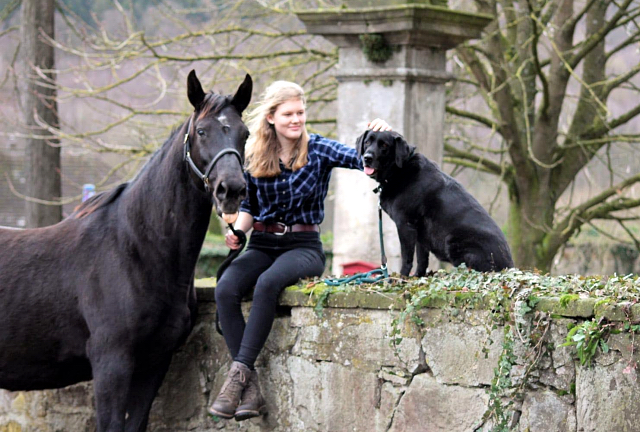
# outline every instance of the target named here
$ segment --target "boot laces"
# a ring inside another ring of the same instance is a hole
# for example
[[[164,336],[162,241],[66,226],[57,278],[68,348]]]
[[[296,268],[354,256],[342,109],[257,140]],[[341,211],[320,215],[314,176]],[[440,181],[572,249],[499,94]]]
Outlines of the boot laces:
[[[238,391],[238,383],[246,384],[247,379],[246,374],[239,368],[232,368],[229,372],[224,384],[220,392],[220,396],[225,395],[228,388],[231,392]],[[235,377],[239,375],[239,380],[236,380]],[[229,389],[232,384],[233,388]]]

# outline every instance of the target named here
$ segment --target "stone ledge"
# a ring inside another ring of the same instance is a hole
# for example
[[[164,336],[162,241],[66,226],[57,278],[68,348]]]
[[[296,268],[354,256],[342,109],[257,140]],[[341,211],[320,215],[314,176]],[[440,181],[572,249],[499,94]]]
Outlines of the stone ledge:
[[[533,310],[550,313],[555,316],[569,318],[605,318],[610,321],[635,321],[640,320],[640,305],[629,301],[614,303],[608,298],[579,298],[563,302],[560,297],[550,296],[540,296]],[[349,291],[336,291],[327,295],[324,307],[333,308],[355,308],[381,310],[385,309],[394,310],[403,310],[406,305],[405,297],[401,293],[355,287],[344,287],[340,290],[349,289]],[[460,292],[441,292],[436,295],[426,295],[420,303],[420,307],[431,308],[465,308],[483,310],[489,310],[492,306],[492,293]],[[326,289],[332,289],[323,284],[316,284],[317,288],[298,285],[286,288],[280,296],[279,305],[289,307],[315,307]],[[215,284],[213,278],[195,280],[198,299],[201,302],[215,302]],[[516,301],[515,297],[510,299],[507,303],[512,303]]]
[[[358,35],[368,33],[383,33],[391,44],[444,47],[451,48],[467,40],[480,37],[482,30],[495,18],[489,15],[451,10],[445,7],[422,4],[404,4],[353,9],[343,8],[295,11],[296,15],[305,25],[309,33],[321,35],[338,45],[344,47],[353,45]]]
[[[435,70],[427,70],[415,68],[407,68],[400,67],[396,68],[368,68],[338,69],[334,74],[335,78],[340,82],[348,81],[379,80],[397,80],[436,83],[443,83],[449,81],[452,75],[447,72]]]

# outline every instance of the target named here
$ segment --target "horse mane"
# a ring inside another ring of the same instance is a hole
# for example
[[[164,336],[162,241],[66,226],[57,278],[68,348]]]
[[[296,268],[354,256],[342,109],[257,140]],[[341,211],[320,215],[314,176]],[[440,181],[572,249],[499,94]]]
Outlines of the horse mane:
[[[96,211],[97,210],[110,204],[116,200],[130,183],[126,182],[119,185],[112,190],[101,192],[91,197],[76,207],[70,217],[77,219],[82,218]]]

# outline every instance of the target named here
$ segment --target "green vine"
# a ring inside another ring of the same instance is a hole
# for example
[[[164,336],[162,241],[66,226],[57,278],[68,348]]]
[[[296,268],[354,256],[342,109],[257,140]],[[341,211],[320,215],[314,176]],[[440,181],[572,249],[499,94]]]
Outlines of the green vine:
[[[569,331],[566,337],[566,342],[560,346],[574,346],[581,365],[590,366],[597,352],[598,346],[605,354],[609,352],[609,347],[606,340],[611,333],[620,331],[614,329],[613,324],[603,324],[602,319],[597,320],[593,319],[574,326]]]
[[[490,418],[495,422],[491,432],[510,432],[509,424],[512,414],[511,410],[513,403],[512,399],[507,399],[507,403],[503,402],[503,397],[507,396],[513,385],[511,378],[511,371],[516,362],[517,358],[513,352],[514,342],[511,331],[511,326],[505,324],[504,338],[502,346],[502,351],[496,368],[494,368],[494,377],[488,392],[489,394],[488,410],[485,414],[483,423]]]
[[[320,317],[331,294],[340,291],[349,292],[362,291],[393,295],[394,302],[390,303],[390,309],[400,308],[392,320],[389,339],[396,356],[400,357],[399,347],[407,330],[405,326],[410,323],[422,328],[426,325],[421,311],[426,308],[439,308],[455,318],[468,308],[489,311],[488,337],[482,350],[487,356],[490,352],[489,345],[494,343],[491,336],[497,328],[502,328],[504,332],[498,363],[494,369],[494,376],[487,391],[489,401],[485,412],[474,430],[481,430],[487,423],[492,425],[492,432],[505,432],[516,426],[519,420],[518,411],[528,385],[542,358],[549,355],[554,348],[548,335],[553,317],[578,317],[573,309],[581,306],[575,303],[587,304],[598,318],[569,327],[564,346],[574,346],[581,365],[590,367],[598,349],[605,353],[609,352],[608,335],[624,331],[631,335],[631,354],[625,374],[637,368],[633,355],[635,335],[640,332],[640,324],[632,319],[637,315],[637,304],[640,300],[640,277],[635,275],[599,277],[572,275],[555,277],[513,269],[497,273],[479,273],[461,266],[447,271],[442,270],[421,278],[400,278],[394,275],[385,283],[342,286],[330,288],[321,284],[311,284],[302,290],[317,299],[314,309]],[[601,316],[614,313],[619,314],[622,309],[626,319],[611,318],[611,322]],[[575,394],[575,382],[569,388],[557,390],[558,394]],[[396,300],[403,300],[403,306]]]

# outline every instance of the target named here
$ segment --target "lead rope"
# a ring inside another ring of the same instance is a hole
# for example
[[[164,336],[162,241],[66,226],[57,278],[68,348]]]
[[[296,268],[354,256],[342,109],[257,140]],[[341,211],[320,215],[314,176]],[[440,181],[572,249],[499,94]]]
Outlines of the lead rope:
[[[389,277],[387,266],[387,259],[384,248],[382,217],[382,208],[379,199],[378,201],[379,233],[381,256],[381,267],[364,273],[358,273],[351,276],[340,278],[328,278],[324,279],[325,284],[329,286],[336,286],[351,283],[355,284],[370,283],[374,283],[384,279],[388,279]],[[374,190],[374,193],[380,193],[380,186]]]
[[[232,223],[228,223],[228,228],[239,238],[240,242],[240,248],[233,250],[233,249],[229,251],[228,255],[225,259],[220,265],[216,274],[216,287],[218,282],[227,268],[231,263],[241,252],[243,250],[247,240],[246,234],[240,230],[235,230]],[[224,335],[222,329],[220,325],[218,311],[216,307],[215,322],[216,330],[220,335]]]

